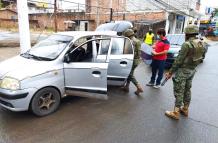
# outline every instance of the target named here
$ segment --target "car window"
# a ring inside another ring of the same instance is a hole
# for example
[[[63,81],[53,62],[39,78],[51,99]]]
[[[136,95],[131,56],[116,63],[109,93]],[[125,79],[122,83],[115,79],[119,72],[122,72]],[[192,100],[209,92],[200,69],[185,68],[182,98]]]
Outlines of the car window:
[[[76,48],[71,52],[69,54],[70,62],[92,62],[93,56],[92,51],[90,51],[83,47],[87,47],[88,43],[87,43],[82,46],[80,46]]]
[[[124,38],[113,38],[111,51],[111,55],[119,55],[123,54],[124,44]]]
[[[130,40],[129,40],[125,38],[113,38],[112,46],[111,51],[111,55],[116,55],[129,54],[133,54],[132,46]]]
[[[167,39],[168,39],[171,45],[177,45],[181,46],[185,41],[185,35],[183,34],[169,34],[171,35],[167,35]]]
[[[98,54],[101,55],[106,55],[108,54],[108,50],[110,45],[110,39],[104,39],[100,38],[100,39],[96,37],[83,37],[83,38],[78,40],[75,42],[67,53],[68,55],[68,62],[91,62],[95,61],[96,57],[97,57],[97,53],[98,49],[100,49]],[[100,62],[105,62],[106,59],[104,57],[104,59],[97,61]],[[79,43],[83,41],[85,42],[83,43]],[[77,45],[77,44],[81,44],[79,45]],[[75,46],[76,44],[76,47]]]
[[[69,62],[92,62],[93,56],[93,48],[94,44],[92,40],[93,39],[95,38],[90,36],[86,36],[81,38],[80,38],[75,41],[67,53],[68,53],[69,58]]]
[[[124,49],[124,54],[133,54],[133,50],[132,46],[131,41],[125,38]]]
[[[33,55],[33,57],[38,57],[50,59],[52,60],[58,57],[60,54],[70,42],[72,39],[73,41],[73,37],[69,36],[59,35],[55,34],[57,35],[52,35],[47,38],[46,39],[41,41],[31,48],[27,53],[31,55]]]
[[[102,40],[98,42],[99,44],[100,50],[99,51],[99,55],[107,55],[108,53],[109,48],[110,44],[110,41],[112,40]]]

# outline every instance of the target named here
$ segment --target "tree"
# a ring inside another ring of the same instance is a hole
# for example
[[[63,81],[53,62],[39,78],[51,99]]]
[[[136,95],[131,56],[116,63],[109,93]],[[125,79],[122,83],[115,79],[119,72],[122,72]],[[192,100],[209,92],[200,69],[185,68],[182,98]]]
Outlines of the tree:
[[[3,4],[2,4],[1,0],[0,1],[0,9],[1,9]]]
[[[218,8],[215,8],[213,12],[212,11],[212,16],[210,17],[215,18],[213,17],[218,16]]]

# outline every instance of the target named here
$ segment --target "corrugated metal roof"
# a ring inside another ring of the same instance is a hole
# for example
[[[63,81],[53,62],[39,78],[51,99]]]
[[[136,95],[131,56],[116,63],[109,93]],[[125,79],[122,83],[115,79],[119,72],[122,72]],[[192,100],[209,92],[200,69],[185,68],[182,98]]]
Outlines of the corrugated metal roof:
[[[127,11],[135,11],[152,10],[150,11],[159,10],[184,10],[195,9],[196,4],[197,0],[127,0]]]
[[[159,23],[164,21],[166,20],[143,20],[139,21],[136,21],[134,22],[135,24],[148,25]]]

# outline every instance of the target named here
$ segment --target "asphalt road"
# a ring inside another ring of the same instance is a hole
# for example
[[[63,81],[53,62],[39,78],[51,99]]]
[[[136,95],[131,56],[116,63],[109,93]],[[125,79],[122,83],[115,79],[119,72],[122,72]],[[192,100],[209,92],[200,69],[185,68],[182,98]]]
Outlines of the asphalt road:
[[[190,108],[190,116],[186,118],[182,116],[179,121],[175,121],[168,118],[164,115],[165,110],[173,108],[174,98],[172,88],[172,80],[168,81],[165,86],[160,89],[153,89],[144,85],[149,81],[151,73],[149,67],[142,64],[138,67],[135,74],[144,88],[144,92],[140,98],[134,95],[135,88],[131,85],[130,93],[126,93],[116,87],[109,87],[108,92],[109,100],[101,100],[73,97],[63,99],[59,110],[51,115],[41,118],[36,117],[28,112],[12,112],[0,107],[0,142],[3,143],[218,143],[218,111],[217,107],[218,103],[218,68],[217,64],[218,58],[218,44],[209,48],[206,58],[204,63],[199,66],[198,71],[193,82],[192,95],[192,102]],[[19,53],[19,48],[0,48],[0,61]]]

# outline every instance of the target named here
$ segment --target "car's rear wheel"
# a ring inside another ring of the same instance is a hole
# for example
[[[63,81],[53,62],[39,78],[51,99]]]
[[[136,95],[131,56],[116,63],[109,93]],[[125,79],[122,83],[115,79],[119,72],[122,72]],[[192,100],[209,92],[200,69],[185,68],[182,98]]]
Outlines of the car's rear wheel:
[[[30,106],[31,110],[35,115],[40,116],[45,116],[50,114],[56,111],[58,108],[60,104],[60,93],[54,88],[48,87],[40,90],[35,94],[31,102]]]

